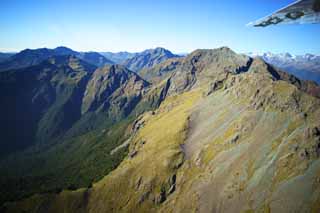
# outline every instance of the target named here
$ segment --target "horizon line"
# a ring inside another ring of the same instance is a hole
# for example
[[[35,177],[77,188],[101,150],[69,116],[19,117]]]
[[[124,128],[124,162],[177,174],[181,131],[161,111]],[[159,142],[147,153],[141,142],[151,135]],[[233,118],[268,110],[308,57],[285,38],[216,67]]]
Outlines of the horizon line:
[[[138,53],[143,52],[143,51],[152,49],[161,48],[168,50],[173,53],[178,55],[185,54],[189,54],[193,52],[194,51],[201,49],[217,49],[223,47],[227,47],[239,54],[254,54],[259,55],[267,53],[278,54],[283,54],[288,53],[292,55],[297,55],[295,56],[310,54],[318,56],[320,56],[320,52],[317,53],[311,52],[298,53],[298,54],[287,51],[241,51],[237,51],[234,49],[227,46],[223,46],[212,48],[197,48],[193,50],[189,51],[173,51],[170,49],[165,47],[159,46],[157,46],[140,50],[131,51],[129,50],[118,50],[114,51],[110,50],[96,50],[92,49],[82,50],[77,50],[73,48],[63,45],[58,45],[60,46],[53,47],[53,48],[45,46],[36,48],[31,48],[27,47],[23,49],[18,50],[16,49],[4,48],[0,48],[0,53],[3,53],[16,54],[28,49],[30,50],[45,49],[54,49],[60,47],[64,47],[72,50],[78,52],[90,52],[107,53],[105,52],[114,53],[119,53],[123,52],[132,53]]]

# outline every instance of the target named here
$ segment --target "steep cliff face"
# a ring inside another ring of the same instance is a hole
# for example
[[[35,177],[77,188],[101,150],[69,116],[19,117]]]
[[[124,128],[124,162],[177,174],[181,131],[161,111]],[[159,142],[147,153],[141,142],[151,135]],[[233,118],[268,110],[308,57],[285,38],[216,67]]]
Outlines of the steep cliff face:
[[[215,50],[201,50],[190,54],[166,81],[166,97],[157,110],[143,114],[133,124],[129,141],[129,153],[119,167],[90,188],[73,191],[64,191],[58,194],[36,195],[20,202],[6,204],[4,208],[9,212],[21,210],[32,212],[73,212],[75,208],[85,212],[238,212],[318,212],[320,208],[320,159],[320,100],[306,93],[292,79],[284,78],[281,73],[262,61],[235,54],[226,47]]]

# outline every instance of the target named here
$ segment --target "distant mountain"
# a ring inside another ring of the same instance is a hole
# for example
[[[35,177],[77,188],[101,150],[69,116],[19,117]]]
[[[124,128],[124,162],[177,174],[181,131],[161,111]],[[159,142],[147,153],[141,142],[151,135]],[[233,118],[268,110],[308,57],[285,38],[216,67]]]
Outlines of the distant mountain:
[[[171,52],[170,51],[163,48],[157,48],[153,49],[149,49],[137,54],[133,57],[127,60],[122,64],[127,67],[131,70],[137,72],[138,72],[144,68],[149,68],[166,60],[171,58],[175,58],[182,57],[177,55],[176,55]]]
[[[125,61],[134,57],[137,53],[123,52],[115,52],[117,53],[109,52],[100,52],[100,54],[104,56],[108,59],[109,59],[114,62],[118,64],[122,64]]]
[[[266,62],[271,64],[282,69],[287,72],[296,76],[301,79],[306,80],[311,80],[316,82],[320,85],[320,56],[315,55],[311,54],[299,55],[293,55],[289,53],[275,54],[271,53],[255,54],[251,53],[248,55],[254,56],[258,56],[264,59]]]
[[[6,60],[0,63],[0,71],[23,68],[30,66],[36,65],[49,58],[53,56],[73,55],[83,60],[84,61],[96,66],[102,66],[106,64],[113,64],[113,62],[107,59],[99,53],[93,52],[83,52],[85,53],[78,52],[66,47],[58,47],[54,49],[43,48],[37,49],[27,49],[20,52],[12,56]]]
[[[79,52],[81,53],[76,55],[76,56],[81,59],[96,66],[101,67],[105,65],[111,64],[115,64],[114,63],[113,61],[108,59],[99,53],[95,52]]]
[[[13,55],[16,53],[6,53],[0,52],[0,63],[8,59]]]
[[[190,53],[186,52],[182,52],[175,54],[178,55],[182,57],[184,57],[188,55]]]

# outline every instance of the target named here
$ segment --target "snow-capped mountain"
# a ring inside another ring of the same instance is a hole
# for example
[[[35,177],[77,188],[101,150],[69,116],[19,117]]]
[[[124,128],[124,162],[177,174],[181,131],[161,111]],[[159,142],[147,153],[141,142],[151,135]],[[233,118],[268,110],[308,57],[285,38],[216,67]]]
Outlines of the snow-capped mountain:
[[[266,61],[266,62],[298,77],[304,80],[309,80],[316,81],[319,85],[320,83],[320,56],[318,55],[311,54],[299,55],[295,55],[288,53],[284,53],[276,54],[269,52],[268,52],[260,54],[258,53],[248,53],[247,55],[251,56],[252,57],[260,57]]]

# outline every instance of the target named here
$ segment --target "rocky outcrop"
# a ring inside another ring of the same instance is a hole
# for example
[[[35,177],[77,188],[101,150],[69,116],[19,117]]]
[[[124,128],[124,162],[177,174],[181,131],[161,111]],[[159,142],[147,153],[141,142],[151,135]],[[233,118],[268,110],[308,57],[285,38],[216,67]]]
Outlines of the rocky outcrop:
[[[156,83],[170,77],[171,84],[168,93],[169,95],[176,94],[189,90],[195,87],[208,87],[206,93],[210,94],[217,89],[222,87],[225,81],[228,77],[248,72],[258,72],[271,78],[276,81],[282,80],[294,85],[300,90],[318,98],[320,88],[316,83],[309,81],[304,81],[297,78],[268,64],[260,58],[251,58],[245,55],[237,54],[225,46],[214,50],[196,50],[184,58],[174,59],[168,60],[149,69],[145,69],[141,71],[142,76],[146,77],[150,81]]]
[[[197,50],[192,53],[183,59],[181,65],[176,70],[171,79],[172,85],[169,91],[171,94],[180,92],[188,90],[194,87],[194,86],[205,85],[209,82],[218,81],[222,81],[229,75],[233,75],[245,72],[248,70],[252,62],[252,59],[244,55],[239,55],[234,52],[225,46],[221,48],[212,50]]]

